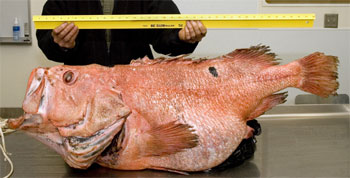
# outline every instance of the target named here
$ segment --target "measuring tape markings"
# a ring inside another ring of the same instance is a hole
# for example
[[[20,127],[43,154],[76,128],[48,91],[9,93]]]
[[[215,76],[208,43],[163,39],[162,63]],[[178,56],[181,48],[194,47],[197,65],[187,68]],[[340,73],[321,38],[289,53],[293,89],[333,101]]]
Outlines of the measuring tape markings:
[[[65,22],[73,22],[81,29],[104,29],[111,28],[115,29],[140,28],[183,28],[187,20],[201,20],[204,25],[208,28],[276,28],[285,28],[312,27],[315,18],[315,14],[157,14],[151,15],[146,15],[74,15],[42,16],[33,16],[33,20],[37,29],[54,29],[62,23]]]

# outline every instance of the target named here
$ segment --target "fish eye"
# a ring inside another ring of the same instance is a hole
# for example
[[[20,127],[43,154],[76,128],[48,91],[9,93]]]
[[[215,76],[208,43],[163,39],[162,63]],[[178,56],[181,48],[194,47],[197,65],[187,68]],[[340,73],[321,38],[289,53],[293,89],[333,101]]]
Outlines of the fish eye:
[[[64,73],[63,78],[64,83],[69,84],[70,85],[74,83],[74,73],[72,71],[68,71]]]

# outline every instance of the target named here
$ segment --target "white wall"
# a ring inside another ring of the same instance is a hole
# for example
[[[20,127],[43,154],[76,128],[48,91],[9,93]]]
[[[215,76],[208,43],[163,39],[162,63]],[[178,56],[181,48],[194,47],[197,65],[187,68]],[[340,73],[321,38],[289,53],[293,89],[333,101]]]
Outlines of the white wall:
[[[258,5],[259,13],[315,13],[316,15],[316,19],[314,25],[315,28],[321,28],[323,27],[324,19],[324,14],[329,13],[335,13],[339,14],[338,19],[339,22],[338,27],[341,28],[348,28],[349,30],[350,24],[350,4],[345,5],[339,4],[312,4],[306,5],[308,4],[298,5],[293,4],[281,5],[275,5],[268,4],[263,0],[258,0]]]
[[[346,76],[350,76],[350,23],[350,17],[348,17],[350,10],[350,6],[344,7],[317,7],[313,6],[305,7],[276,7],[264,6],[261,0],[174,0],[177,4],[183,13],[293,13],[317,12],[317,20],[313,29],[243,29],[209,30],[208,34],[194,52],[193,57],[215,57],[229,52],[237,48],[248,47],[252,45],[261,44],[269,45],[273,51],[283,59],[281,62],[286,63],[309,54],[316,51],[324,52],[327,54],[338,56],[340,60],[339,74],[340,88],[337,93],[345,93],[350,95],[350,83]],[[32,46],[8,45],[0,45],[0,103],[0,107],[20,107],[24,96],[28,77],[32,69],[39,66],[51,66],[59,64],[47,60],[38,47],[34,36]],[[340,23],[339,25],[340,29],[322,29],[323,13],[335,12],[339,13]],[[31,0],[31,11],[33,15],[40,15],[45,0]],[[289,95],[287,104],[294,103],[294,99],[297,94],[304,93],[296,89],[288,89]],[[32,28],[32,35],[36,31]]]
[[[50,62],[42,53],[38,47],[36,39],[34,35],[32,45],[0,45],[0,88],[1,86],[0,95],[0,107],[21,107],[27,83],[31,70],[39,66],[51,66],[59,64],[59,63]],[[36,15],[41,14],[42,8],[46,0],[31,0],[31,14]],[[35,29],[32,28],[32,34],[35,35]],[[33,23],[31,27],[34,27]]]
[[[181,13],[186,14],[222,14],[243,13],[257,13],[258,5],[257,0],[173,0],[177,5],[181,12]]]

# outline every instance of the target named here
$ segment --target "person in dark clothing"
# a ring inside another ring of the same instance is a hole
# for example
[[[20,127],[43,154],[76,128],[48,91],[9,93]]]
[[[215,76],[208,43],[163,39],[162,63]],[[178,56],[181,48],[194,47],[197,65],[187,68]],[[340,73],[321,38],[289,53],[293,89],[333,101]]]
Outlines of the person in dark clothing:
[[[147,56],[152,59],[153,57],[150,46],[151,44],[155,51],[164,54],[174,56],[184,54],[192,53],[200,40],[206,35],[206,29],[200,21],[188,21],[184,29],[124,29],[102,30],[80,30],[72,23],[65,23],[53,30],[37,30],[38,45],[44,53],[48,59],[70,65],[85,65],[95,63],[107,66],[112,66],[116,64],[129,64],[131,60]],[[109,1],[114,8],[110,8],[108,13],[105,7],[108,7],[107,0],[48,0],[44,6],[42,15],[86,15],[109,14],[178,14],[180,13],[176,5],[170,0],[121,0]]]
[[[62,62],[67,65],[86,65],[94,63],[106,66],[112,66],[118,64],[129,64],[131,60],[147,56],[152,59],[153,57],[150,46],[151,45],[156,52],[174,56],[184,54],[192,53],[201,39],[206,35],[207,30],[203,24],[199,21],[187,21],[185,29],[162,29],[158,30],[142,29],[86,30],[80,30],[72,23],[64,23],[53,30],[37,30],[36,34],[39,46],[48,59],[58,62]],[[176,5],[170,0],[48,0],[44,6],[42,15],[87,15],[110,14],[178,14],[180,13]],[[252,137],[244,140],[227,160],[215,169],[219,169],[236,166],[242,163],[253,156],[256,148],[255,143],[255,135],[260,135],[260,126],[255,120],[248,123],[255,131]]]

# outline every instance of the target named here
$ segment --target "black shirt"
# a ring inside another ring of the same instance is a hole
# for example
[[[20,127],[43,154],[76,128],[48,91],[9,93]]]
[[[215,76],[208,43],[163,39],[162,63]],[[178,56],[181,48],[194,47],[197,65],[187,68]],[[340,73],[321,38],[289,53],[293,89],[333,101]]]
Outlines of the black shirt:
[[[156,52],[173,56],[183,54],[192,53],[197,45],[184,42],[179,39],[178,34],[179,29],[167,29],[163,30],[145,29],[122,29],[112,30],[110,51],[108,54],[105,34],[105,30],[88,30],[80,29],[76,41],[76,46],[72,49],[67,50],[60,47],[53,40],[51,34],[52,30],[37,30],[36,34],[39,46],[48,59],[58,62],[62,62],[67,65],[85,65],[95,63],[107,66],[112,66],[116,64],[129,64],[131,60],[146,56],[153,58],[150,46],[151,44]],[[113,14],[178,14],[179,10],[171,0],[115,0]],[[48,0],[44,6],[42,14],[45,15],[87,15],[104,14],[99,0]]]

